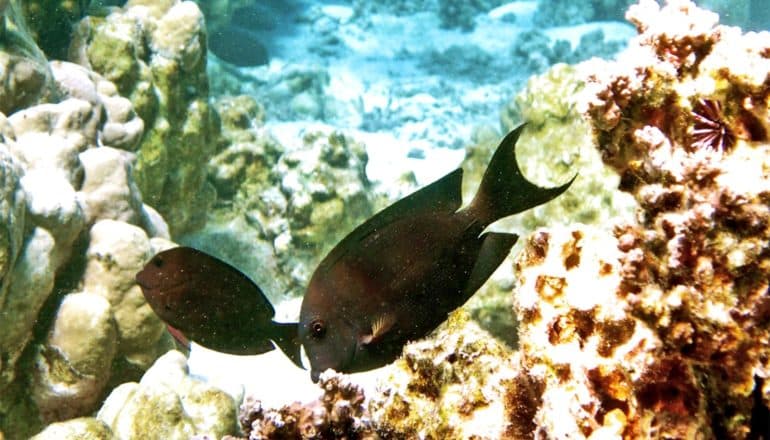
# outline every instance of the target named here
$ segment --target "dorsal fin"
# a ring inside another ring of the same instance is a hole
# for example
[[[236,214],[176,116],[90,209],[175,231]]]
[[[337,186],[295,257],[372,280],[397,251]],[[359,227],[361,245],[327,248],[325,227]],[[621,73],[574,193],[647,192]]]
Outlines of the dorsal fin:
[[[350,249],[371,234],[400,218],[426,213],[452,213],[458,210],[462,203],[461,189],[463,170],[458,168],[436,181],[420,189],[387,207],[379,212],[352,231],[328,254],[319,267],[318,271],[326,271]]]

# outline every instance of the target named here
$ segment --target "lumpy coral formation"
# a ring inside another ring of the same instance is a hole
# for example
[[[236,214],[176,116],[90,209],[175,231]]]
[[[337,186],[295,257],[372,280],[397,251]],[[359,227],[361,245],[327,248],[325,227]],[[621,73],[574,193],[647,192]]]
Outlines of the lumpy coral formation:
[[[123,9],[117,9],[105,17],[87,17],[78,24],[70,49],[70,59],[102,75],[115,84],[120,95],[129,98],[146,129],[136,150],[136,182],[147,202],[161,213],[175,235],[200,227],[205,221],[205,213],[214,201],[215,191],[206,180],[206,168],[200,165],[214,154],[219,134],[217,119],[208,101],[208,78],[206,72],[206,33],[203,14],[193,2],[176,0],[154,1],[130,0]]]
[[[52,422],[85,414],[94,409],[112,381],[118,382],[138,376],[169,344],[161,339],[162,325],[145,304],[140,290],[133,284],[133,274],[152,253],[148,235],[168,235],[164,222],[151,208],[143,204],[130,174],[130,153],[125,150],[138,142],[143,127],[127,100],[118,96],[112,83],[73,64],[57,62],[49,65],[62,101],[31,106],[2,119],[3,208],[4,226],[2,237],[2,289],[0,293],[0,425],[22,436],[42,422]],[[25,93],[9,84],[6,93]]]
[[[34,440],[59,439],[123,439],[160,438],[172,440],[187,440],[197,435],[209,438],[221,438],[236,431],[236,406],[232,397],[222,391],[193,378],[188,377],[185,357],[180,352],[170,351],[164,355],[147,371],[139,382],[127,382],[114,389],[95,417],[84,417],[53,424],[35,436]]]

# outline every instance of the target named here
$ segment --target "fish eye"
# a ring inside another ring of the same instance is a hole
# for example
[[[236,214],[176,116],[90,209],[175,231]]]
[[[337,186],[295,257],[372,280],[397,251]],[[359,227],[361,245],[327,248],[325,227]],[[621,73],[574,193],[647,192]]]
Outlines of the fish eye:
[[[163,259],[159,257],[154,257],[156,258],[153,258],[152,262],[155,267],[159,268],[163,266]]]
[[[326,326],[323,320],[318,319],[311,322],[310,327],[311,335],[315,338],[319,338],[323,337],[326,331]]]

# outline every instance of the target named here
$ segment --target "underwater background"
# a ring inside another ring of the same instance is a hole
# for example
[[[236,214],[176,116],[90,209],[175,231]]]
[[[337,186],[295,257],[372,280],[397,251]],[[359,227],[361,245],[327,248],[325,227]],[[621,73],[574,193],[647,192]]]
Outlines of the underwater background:
[[[0,314],[0,439],[420,438],[424,439],[615,438],[770,438],[770,32],[770,6],[765,0],[631,0],[193,1],[0,0]],[[465,172],[464,198],[469,201],[500,138],[526,121],[516,152],[526,177],[542,186],[556,186],[579,174],[569,191],[551,202],[494,224],[492,229],[518,233],[520,241],[489,281],[429,337],[407,344],[400,359],[381,369],[349,375],[327,373],[318,385],[277,350],[249,358],[219,354],[196,345],[184,354],[148,305],[134,277],[154,254],[178,245],[193,246],[228,262],[257,282],[274,306],[278,321],[296,321],[308,281],[323,256],[352,229],[394,201],[462,166]]]

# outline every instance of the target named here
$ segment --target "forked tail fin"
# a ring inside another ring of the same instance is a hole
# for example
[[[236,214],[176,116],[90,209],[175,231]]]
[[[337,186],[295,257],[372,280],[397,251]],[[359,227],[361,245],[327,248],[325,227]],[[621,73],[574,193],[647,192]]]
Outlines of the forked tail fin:
[[[273,322],[271,339],[292,362],[300,368],[304,369],[301,359],[301,344],[298,332],[298,323],[283,323]]]
[[[528,181],[521,172],[516,159],[515,148],[518,139],[526,124],[522,124],[505,136],[495,152],[486,170],[478,191],[468,209],[481,223],[486,226],[497,220],[532,208],[552,200],[567,190],[577,175],[561,186],[549,188],[542,188]]]

